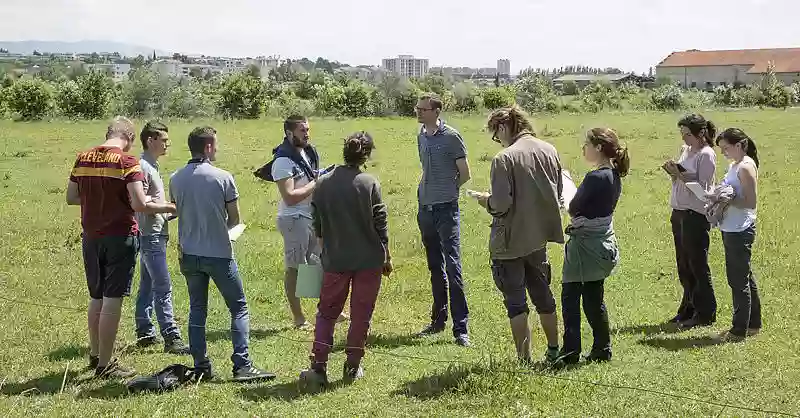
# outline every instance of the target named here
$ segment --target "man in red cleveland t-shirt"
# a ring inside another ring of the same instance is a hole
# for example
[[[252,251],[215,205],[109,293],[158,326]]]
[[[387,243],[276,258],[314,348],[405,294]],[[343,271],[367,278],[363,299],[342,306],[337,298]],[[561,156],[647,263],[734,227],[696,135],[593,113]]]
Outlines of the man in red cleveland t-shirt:
[[[121,313],[122,298],[130,295],[139,245],[138,237],[139,233],[135,212],[154,213],[175,213],[175,206],[171,203],[147,202],[142,183],[144,178],[137,159],[127,153],[135,140],[135,131],[131,120],[117,116],[108,127],[105,143],[78,154],[70,176],[67,191],[67,204],[81,206],[82,241],[84,265],[90,297],[89,312],[90,367],[95,368],[95,376],[110,378],[125,378],[134,375],[134,371],[121,366],[112,356]]]

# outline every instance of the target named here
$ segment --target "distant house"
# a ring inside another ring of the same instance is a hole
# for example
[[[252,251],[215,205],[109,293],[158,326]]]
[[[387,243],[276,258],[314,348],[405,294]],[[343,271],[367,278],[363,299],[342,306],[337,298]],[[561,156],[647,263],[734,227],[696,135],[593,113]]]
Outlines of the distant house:
[[[711,51],[691,50],[672,53],[659,63],[656,67],[656,77],[668,77],[685,88],[696,88],[710,90],[720,85],[727,85],[748,84],[759,81],[766,71],[769,62],[774,63],[776,76],[780,81],[787,85],[800,80],[800,48],[780,48],[774,49],[726,50]]]
[[[632,83],[640,86],[652,81],[652,78],[640,76],[632,73],[621,73],[619,74],[567,74],[559,77],[553,80],[553,83],[556,88],[560,88],[566,82],[573,82],[581,89],[595,82],[607,82],[613,85],[617,85],[627,83]]]
[[[110,74],[114,81],[120,82],[124,80],[128,75],[131,70],[131,64],[101,63],[103,64],[86,64],[84,65],[87,70],[91,70],[92,69],[100,71],[106,71]]]

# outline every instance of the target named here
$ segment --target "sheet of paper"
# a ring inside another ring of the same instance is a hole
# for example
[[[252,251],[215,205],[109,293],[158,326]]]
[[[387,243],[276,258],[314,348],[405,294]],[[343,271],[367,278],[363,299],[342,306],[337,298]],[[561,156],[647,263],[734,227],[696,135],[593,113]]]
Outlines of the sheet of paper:
[[[241,223],[229,229],[228,233],[230,241],[236,241],[241,235],[245,229],[247,225]]]
[[[577,188],[572,179],[571,175],[568,170],[563,169],[562,172],[562,190],[563,208],[568,209],[571,201],[574,197],[577,191]]]
[[[699,183],[695,182],[687,182],[685,184],[690,191],[692,191],[695,196],[699,199],[704,202],[708,201],[705,190],[703,188]]]
[[[480,197],[481,193],[470,189],[465,189],[465,193],[468,194],[466,195],[477,200]]]

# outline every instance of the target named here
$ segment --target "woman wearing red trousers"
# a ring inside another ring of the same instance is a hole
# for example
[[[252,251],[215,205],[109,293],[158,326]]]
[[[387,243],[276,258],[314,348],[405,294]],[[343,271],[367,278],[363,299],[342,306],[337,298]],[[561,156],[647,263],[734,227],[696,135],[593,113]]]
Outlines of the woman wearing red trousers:
[[[369,158],[374,147],[373,139],[367,132],[358,132],[345,139],[343,153],[344,165],[337,167],[319,180],[312,200],[315,230],[321,242],[324,275],[317,316],[310,368],[302,371],[300,375],[301,383],[311,386],[327,386],[327,360],[333,344],[334,325],[343,308],[349,292],[351,292],[350,322],[346,349],[347,359],[344,365],[343,380],[348,383],[363,376],[363,370],[360,364],[381,282],[381,275],[389,276],[392,269],[388,246],[387,209],[382,200],[379,182],[374,176],[363,172],[361,168]]]

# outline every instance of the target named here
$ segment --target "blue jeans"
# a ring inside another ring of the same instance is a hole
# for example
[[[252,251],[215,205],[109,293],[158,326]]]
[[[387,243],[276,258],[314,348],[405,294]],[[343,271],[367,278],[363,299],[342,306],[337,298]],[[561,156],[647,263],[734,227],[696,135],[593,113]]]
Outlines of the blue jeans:
[[[209,279],[213,280],[224,300],[230,312],[231,318],[231,335],[233,346],[233,353],[231,357],[234,371],[252,365],[248,352],[249,328],[249,315],[245,296],[236,261],[231,259],[198,256],[183,254],[180,261],[181,272],[186,278],[190,302],[189,327],[188,331],[190,351],[194,359],[194,366],[200,368],[210,368],[211,364],[207,354],[207,345],[205,329],[208,311],[208,295]]]
[[[453,332],[455,336],[467,334],[468,310],[464,289],[460,256],[460,215],[458,201],[448,203],[429,205],[420,205],[418,215],[418,223],[426,253],[428,268],[430,272],[433,298],[431,318],[432,325],[442,328],[447,320],[448,294],[449,287],[449,300],[453,321]]]
[[[160,235],[140,236],[140,283],[136,303],[135,321],[137,338],[156,337],[156,330],[151,320],[154,310],[162,336],[166,341],[176,338],[180,338],[180,332],[174,320],[172,300],[172,285],[167,263],[166,252],[168,237]]]

